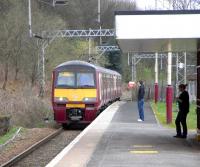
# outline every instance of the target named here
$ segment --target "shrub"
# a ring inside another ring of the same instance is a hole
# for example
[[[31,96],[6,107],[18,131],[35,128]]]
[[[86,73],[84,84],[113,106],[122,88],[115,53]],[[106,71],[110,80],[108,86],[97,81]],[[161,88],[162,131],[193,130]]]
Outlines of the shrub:
[[[44,124],[44,118],[52,116],[50,100],[50,97],[49,97],[42,99],[36,96],[38,95],[34,92],[34,89],[32,89],[28,86],[22,88],[15,91],[7,91],[9,90],[3,91],[5,90],[0,89],[0,115],[7,115],[11,117],[11,125],[27,127],[29,128],[36,127],[40,126]]]

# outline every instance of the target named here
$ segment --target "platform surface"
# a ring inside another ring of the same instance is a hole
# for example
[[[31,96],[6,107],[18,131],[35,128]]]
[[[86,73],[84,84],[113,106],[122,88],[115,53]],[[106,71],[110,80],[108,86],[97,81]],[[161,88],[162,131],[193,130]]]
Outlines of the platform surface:
[[[121,101],[113,104],[109,107],[65,149],[46,166],[48,167],[52,166],[61,167],[110,167],[160,167],[160,166],[165,167],[196,167],[200,165],[200,144],[194,141],[195,131],[189,131],[188,139],[177,139],[172,137],[175,133],[175,129],[164,128],[158,124],[148,102],[145,103],[145,122],[137,122],[138,116],[137,106],[136,102],[125,102]]]

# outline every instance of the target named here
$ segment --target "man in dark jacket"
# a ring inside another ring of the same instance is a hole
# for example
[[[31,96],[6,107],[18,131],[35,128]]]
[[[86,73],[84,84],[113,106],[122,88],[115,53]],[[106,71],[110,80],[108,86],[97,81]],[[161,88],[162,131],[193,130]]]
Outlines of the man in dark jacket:
[[[138,83],[139,87],[138,94],[138,105],[139,117],[138,121],[140,122],[144,121],[144,100],[145,90],[144,86],[143,81],[139,81]]]
[[[179,91],[181,92],[179,96],[178,98],[177,96],[178,107],[179,105],[179,111],[176,118],[175,122],[176,126],[176,129],[177,135],[173,137],[180,138],[187,138],[187,125],[186,121],[187,115],[189,112],[189,95],[187,91],[184,89],[186,89],[186,85],[182,84],[180,85],[179,86]],[[181,131],[181,124],[182,126],[183,130],[183,134]]]

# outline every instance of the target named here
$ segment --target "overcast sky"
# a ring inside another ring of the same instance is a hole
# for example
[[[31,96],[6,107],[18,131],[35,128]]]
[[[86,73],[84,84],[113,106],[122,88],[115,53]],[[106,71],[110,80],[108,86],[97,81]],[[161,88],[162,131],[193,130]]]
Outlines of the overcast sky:
[[[169,0],[109,0],[112,1],[125,1],[136,2],[137,8],[140,10],[147,10],[152,9],[152,10],[157,8],[158,9],[169,9]]]
[[[168,0],[135,0],[137,5],[139,9],[144,9],[142,10],[147,9],[155,9],[156,4],[157,5],[157,9],[161,9],[168,8],[169,6]]]

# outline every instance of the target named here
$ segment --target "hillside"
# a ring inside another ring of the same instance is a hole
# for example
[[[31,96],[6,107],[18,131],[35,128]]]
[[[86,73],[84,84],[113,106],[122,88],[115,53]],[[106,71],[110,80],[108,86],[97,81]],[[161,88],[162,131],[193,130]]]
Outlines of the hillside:
[[[95,48],[99,43],[99,38],[90,38],[90,50],[89,47],[89,38],[56,38],[50,42],[46,40],[33,37],[29,38],[28,19],[28,0],[1,0],[0,3],[0,30],[0,87],[0,115],[10,115],[13,125],[33,127],[38,126],[44,122],[43,119],[46,117],[52,116],[50,99],[51,81],[51,74],[54,67],[65,61],[77,59],[88,61],[89,59],[89,52],[94,58],[97,54]],[[31,0],[32,32],[38,36],[41,36],[44,31],[49,31],[71,29],[99,29],[98,14],[98,0],[89,0],[85,1],[79,0],[69,1],[67,5],[63,6],[52,6],[52,0],[46,0],[42,1],[38,0]],[[120,9],[135,10],[135,4],[130,2],[122,2],[101,0],[101,28],[114,28],[114,11]],[[119,58],[115,60],[115,66],[112,66],[112,58],[105,54],[99,58],[97,64],[122,72],[121,66],[118,65],[121,64],[120,53],[117,53]],[[46,42],[44,63],[45,81],[45,94],[41,94],[40,80],[41,78],[41,61],[42,44]],[[115,44],[114,39],[102,38],[103,42],[107,44]]]

